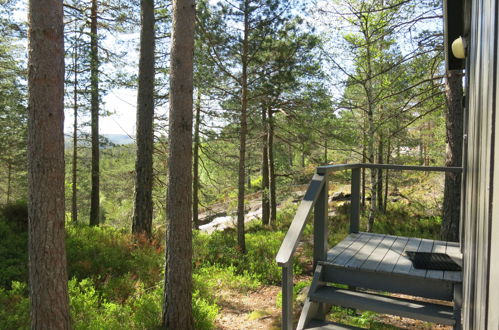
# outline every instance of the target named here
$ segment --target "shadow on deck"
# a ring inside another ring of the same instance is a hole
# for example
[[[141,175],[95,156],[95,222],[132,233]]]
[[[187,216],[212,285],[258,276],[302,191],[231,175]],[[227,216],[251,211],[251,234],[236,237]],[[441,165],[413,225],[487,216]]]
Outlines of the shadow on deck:
[[[352,327],[325,322],[325,316],[332,305],[401,316],[440,324],[451,325],[456,329],[460,329],[461,290],[462,272],[414,268],[405,251],[445,253],[461,266],[462,257],[458,243],[416,238],[359,232],[360,168],[380,168],[388,170],[445,171],[460,172],[461,168],[430,167],[366,164],[320,166],[315,174],[278,253],[276,260],[282,268],[283,278],[282,284],[283,296],[282,329],[292,329],[292,295],[293,289],[292,258],[309,214],[314,208],[314,277],[296,329],[351,329]],[[350,234],[330,250],[327,244],[327,213],[328,173],[334,171],[352,169]],[[405,299],[390,296],[385,293],[397,293],[449,302],[440,304],[423,300]],[[340,289],[332,283],[347,285],[348,289]]]

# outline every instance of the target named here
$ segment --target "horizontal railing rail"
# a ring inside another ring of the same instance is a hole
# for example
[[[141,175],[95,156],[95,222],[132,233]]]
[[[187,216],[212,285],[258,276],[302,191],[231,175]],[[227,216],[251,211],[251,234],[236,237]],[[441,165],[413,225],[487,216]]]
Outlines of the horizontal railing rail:
[[[443,172],[458,172],[458,173],[462,171],[462,167],[436,167],[428,166],[406,165],[384,164],[377,164],[360,163],[356,164],[327,165],[317,167],[317,173],[328,173],[342,170],[360,168],[364,168],[385,169],[389,170],[412,171],[420,171]]]
[[[328,234],[327,226],[328,210],[328,175],[333,172],[347,170],[352,170],[351,183],[351,199],[350,232],[355,233],[359,231],[360,206],[360,172],[361,168],[404,171],[445,172],[462,173],[462,167],[440,167],[382,164],[372,164],[358,163],[354,164],[326,165],[318,167],[299,206],[287,233],[276,257],[276,262],[282,269],[282,329],[288,330],[292,329],[293,283],[293,266],[292,259],[313,207],[314,209],[314,250],[313,254],[314,269],[318,261],[326,260],[328,248],[327,238]]]

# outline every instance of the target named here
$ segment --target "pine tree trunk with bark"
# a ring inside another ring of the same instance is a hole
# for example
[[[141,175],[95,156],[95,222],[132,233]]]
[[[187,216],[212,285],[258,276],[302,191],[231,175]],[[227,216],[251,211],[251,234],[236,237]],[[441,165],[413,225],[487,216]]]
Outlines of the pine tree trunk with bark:
[[[29,57],[28,88],[29,92],[28,107],[28,144],[29,238],[28,243],[31,329],[71,329],[67,283],[68,279],[66,261],[65,243],[64,148],[64,52],[63,25],[63,2],[56,0],[38,1],[30,0],[29,5]]]
[[[463,116],[464,118],[462,103],[463,94],[462,79],[462,71],[448,71],[446,75],[446,102],[447,100],[446,123],[447,151],[446,156],[446,166],[454,166],[458,167],[462,166],[463,132]],[[461,173],[447,172],[445,178],[443,212],[441,235],[442,240],[449,241],[459,241],[461,185]]]
[[[245,216],[245,194],[246,154],[247,122],[248,92],[248,76],[247,72],[248,68],[249,44],[249,4],[247,0],[244,0],[244,19],[243,44],[241,64],[242,65],[241,88],[241,102],[240,125],[240,130],[239,141],[240,145],[239,154],[238,177],[238,194],[237,217],[237,229],[238,247],[240,251],[244,253],[246,252],[245,239],[245,226],[244,222]]]
[[[268,107],[268,141],[267,146],[268,150],[269,172],[269,183],[270,205],[270,223],[275,224],[277,216],[276,188],[276,179],[274,161],[274,154],[273,150],[274,142],[274,124],[273,113],[272,108]]]
[[[383,204],[384,206],[383,197],[383,170],[378,168],[377,173],[377,180],[376,184],[378,204],[377,206],[379,211],[383,212]],[[377,163],[379,164],[383,164],[383,139],[381,135],[379,136],[378,147],[378,153],[377,158],[378,156]]]
[[[99,139],[99,69],[98,46],[97,23],[97,0],[92,0],[91,9],[91,24],[90,49],[90,65],[91,75],[90,79],[91,99],[91,152],[92,157],[91,164],[91,195],[90,218],[90,225],[95,226],[99,225],[100,205],[100,175],[99,164],[100,160]]]
[[[199,160],[200,138],[200,132],[201,110],[201,92],[198,88],[195,109],[194,137],[193,154],[193,221],[195,229],[199,229],[199,188],[200,184],[199,173]]]
[[[168,189],[167,200],[167,211],[168,231],[167,236],[165,282],[163,318],[163,329],[193,329],[192,300],[192,130],[193,108],[193,62],[194,44],[195,2],[191,0],[174,0],[173,5],[173,21],[172,25],[170,91],[169,134]]]
[[[133,234],[144,234],[150,238],[152,231],[153,204],[152,199],[153,173],[153,148],[154,88],[155,66],[155,33],[154,0],[141,0],[141,26],[139,71],[137,109],[137,155],[135,167],[136,171],[135,192],[135,202],[132,229]]]
[[[263,133],[262,138],[262,224],[268,225],[270,221],[270,213],[269,188],[270,190],[269,181],[269,172],[268,149],[268,138],[267,115],[267,109],[263,105],[261,110],[262,120]]]
[[[78,123],[78,56],[78,41],[75,41],[73,63],[73,82],[74,86],[73,93],[73,142],[72,167],[72,185],[71,212],[72,222],[75,223],[78,221],[77,194],[77,178],[78,142],[78,131],[77,127]]]

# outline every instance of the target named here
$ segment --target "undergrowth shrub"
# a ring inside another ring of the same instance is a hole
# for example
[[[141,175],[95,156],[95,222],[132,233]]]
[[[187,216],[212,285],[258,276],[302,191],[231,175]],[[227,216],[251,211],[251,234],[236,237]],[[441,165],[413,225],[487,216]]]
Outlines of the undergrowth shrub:
[[[223,232],[215,232],[210,235],[198,232],[194,233],[194,247],[195,245],[193,260],[195,266],[206,265],[217,265],[223,267],[232,266],[236,274],[250,276],[265,284],[276,284],[280,282],[281,278],[281,271],[275,261],[275,257],[284,237],[285,233],[281,231],[270,231],[267,229],[246,234],[246,244],[247,252],[244,254],[240,251],[236,249],[237,243],[237,237],[234,230],[227,230]],[[300,265],[296,263],[296,272],[300,274],[301,270]]]
[[[27,232],[28,228],[28,215],[27,202],[23,200],[19,200],[2,206],[0,209],[0,217],[11,227],[13,231],[18,232]]]
[[[117,283],[113,283],[111,278],[124,277],[133,280],[139,279],[147,285],[153,285],[161,279],[161,274],[164,261],[163,244],[156,240],[151,242],[146,239],[137,239],[130,235],[109,227],[82,227],[68,226],[67,231],[67,245],[68,267],[70,277],[76,277],[80,279],[91,278],[103,284],[112,287],[121,286]]]
[[[232,266],[223,267],[218,265],[213,265],[211,266],[207,266],[195,269],[193,276],[194,287],[201,293],[203,297],[206,297],[216,301],[216,293],[224,289],[236,290],[241,293],[247,293],[248,291],[255,290],[261,286],[261,282],[254,276],[247,273],[242,275],[237,274],[237,270],[236,267]]]
[[[393,202],[388,204],[386,212],[378,212],[375,217],[373,232],[394,235],[434,239],[439,239],[442,218],[438,216],[425,215],[420,209],[418,205],[399,202]],[[330,234],[329,241],[331,245],[334,245],[346,235],[349,224],[350,210],[350,203],[347,202],[335,207],[336,213],[332,219],[330,225]],[[361,217],[360,230],[365,232],[367,225],[367,219],[365,215]]]
[[[29,329],[29,301],[27,288],[25,283],[13,281],[10,285],[11,289],[4,289],[0,286],[0,329]]]
[[[6,288],[10,288],[11,282],[14,281],[27,282],[28,276],[27,261],[27,232],[21,232],[14,229],[7,223],[3,217],[0,217],[0,287]]]

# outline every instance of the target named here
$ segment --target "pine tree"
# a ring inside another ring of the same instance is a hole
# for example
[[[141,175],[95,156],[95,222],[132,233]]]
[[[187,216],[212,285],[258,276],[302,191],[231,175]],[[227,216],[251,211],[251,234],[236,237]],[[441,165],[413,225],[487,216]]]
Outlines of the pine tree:
[[[29,71],[28,75],[29,103],[28,131],[29,205],[28,209],[29,217],[29,276],[31,311],[31,329],[71,329],[70,321],[66,263],[64,223],[65,219],[64,196],[64,138],[63,129],[64,107],[64,50],[63,27],[63,1],[52,0],[46,2],[30,1],[29,8],[30,31],[29,36]]]
[[[169,329],[193,329],[192,302],[192,160],[193,68],[195,9],[195,2],[191,0],[175,0],[173,4],[173,21],[171,59],[169,134],[168,193],[167,219],[168,223],[167,246],[167,259],[165,275],[165,299],[163,313],[163,327]]]
[[[139,68],[139,76],[137,108],[137,151],[136,166],[135,201],[132,230],[134,234],[143,233],[151,237],[153,208],[152,196],[153,174],[153,136],[154,100],[155,40],[154,23],[154,0],[141,0],[142,23]]]

